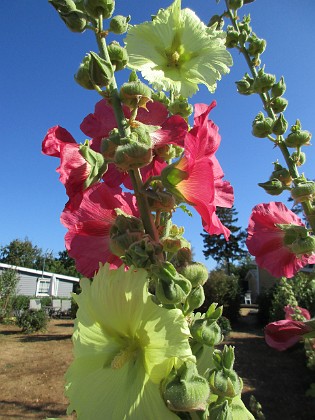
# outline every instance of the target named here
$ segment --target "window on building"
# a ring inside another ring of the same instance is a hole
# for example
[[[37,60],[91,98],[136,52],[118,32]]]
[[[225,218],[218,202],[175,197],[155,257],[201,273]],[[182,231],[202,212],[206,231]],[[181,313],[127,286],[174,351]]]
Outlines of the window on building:
[[[49,295],[50,281],[51,283],[50,279],[39,278],[38,281],[37,287],[37,291],[36,295],[39,296],[47,296]]]

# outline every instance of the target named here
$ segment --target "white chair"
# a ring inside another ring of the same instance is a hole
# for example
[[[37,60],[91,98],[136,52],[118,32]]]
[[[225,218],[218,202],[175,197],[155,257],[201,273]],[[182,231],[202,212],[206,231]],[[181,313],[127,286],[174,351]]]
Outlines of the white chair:
[[[251,291],[250,293],[249,291],[245,293],[244,296],[244,303],[247,305],[251,305],[252,301],[251,303]]]
[[[29,309],[32,310],[36,311],[41,309],[41,303],[40,299],[31,299],[30,298]]]

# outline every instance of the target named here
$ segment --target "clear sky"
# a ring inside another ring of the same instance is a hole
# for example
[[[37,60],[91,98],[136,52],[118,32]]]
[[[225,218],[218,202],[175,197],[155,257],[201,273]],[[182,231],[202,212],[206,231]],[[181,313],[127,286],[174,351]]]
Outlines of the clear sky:
[[[96,49],[96,44],[91,30],[81,34],[70,33],[53,8],[44,0],[1,0],[0,5],[2,28],[2,64],[0,68],[1,79],[1,166],[0,245],[6,245],[15,238],[23,239],[27,237],[36,245],[55,254],[64,249],[64,229],[58,220],[67,198],[55,170],[59,163],[58,159],[41,155],[41,143],[48,129],[55,125],[63,125],[80,143],[86,139],[78,127],[83,118],[94,109],[94,104],[101,98],[94,92],[86,91],[74,82],[73,75],[86,52]],[[262,58],[266,66],[265,70],[276,75],[278,79],[283,75],[287,84],[286,96],[290,103],[285,114],[291,126],[298,117],[305,129],[315,132],[314,100],[315,94],[314,70],[315,66],[315,37],[314,28],[315,4],[313,0],[257,0],[242,9],[240,15],[251,13],[254,32],[267,40],[267,49]],[[234,66],[218,85],[216,93],[212,95],[203,87],[193,101],[207,103],[215,99],[218,105],[210,116],[220,128],[222,139],[218,157],[227,178],[234,187],[236,208],[239,214],[239,225],[246,228],[252,207],[256,204],[273,200],[256,184],[267,180],[272,170],[271,163],[278,158],[282,162],[280,154],[267,140],[254,138],[251,134],[251,122],[262,107],[257,95],[248,97],[242,96],[236,92],[235,81],[241,79],[247,69],[243,58],[233,51]],[[128,1],[116,0],[116,14],[131,15],[133,25],[149,19],[161,7],[167,7],[172,0],[149,1],[145,0]],[[192,220],[187,216],[178,215],[175,220],[186,227],[186,236],[192,243],[196,259],[213,268],[215,262],[203,258],[202,226],[200,218],[196,213]],[[215,0],[182,0],[182,6],[192,8],[206,24],[213,14],[220,14],[225,6],[223,0],[217,5]],[[307,164],[303,167],[307,177],[314,178],[314,148],[309,147]],[[275,201],[286,201],[286,196],[278,196]],[[121,74],[120,82],[125,81],[126,74]]]

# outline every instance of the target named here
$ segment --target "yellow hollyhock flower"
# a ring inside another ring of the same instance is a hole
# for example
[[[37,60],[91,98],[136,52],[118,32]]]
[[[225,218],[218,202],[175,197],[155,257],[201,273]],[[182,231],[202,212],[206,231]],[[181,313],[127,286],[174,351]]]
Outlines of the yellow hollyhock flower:
[[[142,73],[143,77],[149,81],[157,90],[172,90],[185,97],[192,96],[198,89],[198,84],[205,84],[211,93],[216,89],[216,81],[221,79],[221,75],[229,72],[229,67],[233,64],[231,56],[225,46],[225,33],[206,26],[191,9],[181,9],[181,0],[175,0],[173,4],[166,9],[160,9],[152,21],[129,27],[125,42],[129,58],[129,67]]]
[[[173,366],[177,367],[185,360],[195,361],[188,340],[190,332],[186,321],[180,310],[174,309],[168,310],[153,303],[152,296],[147,289],[147,272],[143,269],[130,269],[126,272],[123,266],[116,270],[110,270],[108,263],[99,269],[92,282],[86,278],[81,281],[82,293],[74,297],[79,306],[73,337],[75,359],[66,374],[66,395],[70,401],[68,413],[75,411],[79,419],[102,420],[106,418],[114,420],[133,419],[179,419],[176,415],[167,408],[160,394],[160,383],[170,372]]]

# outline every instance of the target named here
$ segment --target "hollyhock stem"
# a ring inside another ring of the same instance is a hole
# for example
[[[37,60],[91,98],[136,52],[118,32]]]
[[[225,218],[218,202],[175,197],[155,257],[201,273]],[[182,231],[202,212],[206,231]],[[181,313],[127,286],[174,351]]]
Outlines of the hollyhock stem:
[[[295,179],[300,177],[297,167],[291,157],[287,147],[284,142],[284,139],[282,135],[280,135],[275,143],[279,147],[286,162],[289,171],[293,179],[294,186],[298,185],[294,180]],[[251,59],[244,42],[239,42],[237,49],[241,52],[244,57],[252,75],[255,80],[258,76],[258,73]],[[303,209],[312,230],[315,234],[315,218],[314,209],[312,205],[310,200],[306,200],[308,201],[301,202]],[[258,93],[263,103],[264,108],[270,118],[275,122],[277,118],[273,110],[270,105],[270,96],[268,92],[266,93]],[[231,10],[228,4],[228,0],[225,0],[226,5],[227,9],[227,13],[235,30],[240,34],[241,32],[239,28],[237,20],[238,18],[236,12]]]
[[[143,184],[139,170],[130,170],[129,173],[135,194],[141,217],[146,233],[150,235],[154,240],[158,242],[159,238],[150,209],[146,196],[141,192]],[[112,80],[109,86],[110,96],[110,102],[113,108],[119,132],[122,137],[127,137],[130,133],[130,128],[124,123],[125,119],[120,99],[115,77],[113,76]],[[100,56],[109,63],[111,63],[107,48],[106,41],[103,35],[103,19],[101,14],[98,20],[98,26],[96,36],[96,38],[99,50]]]

